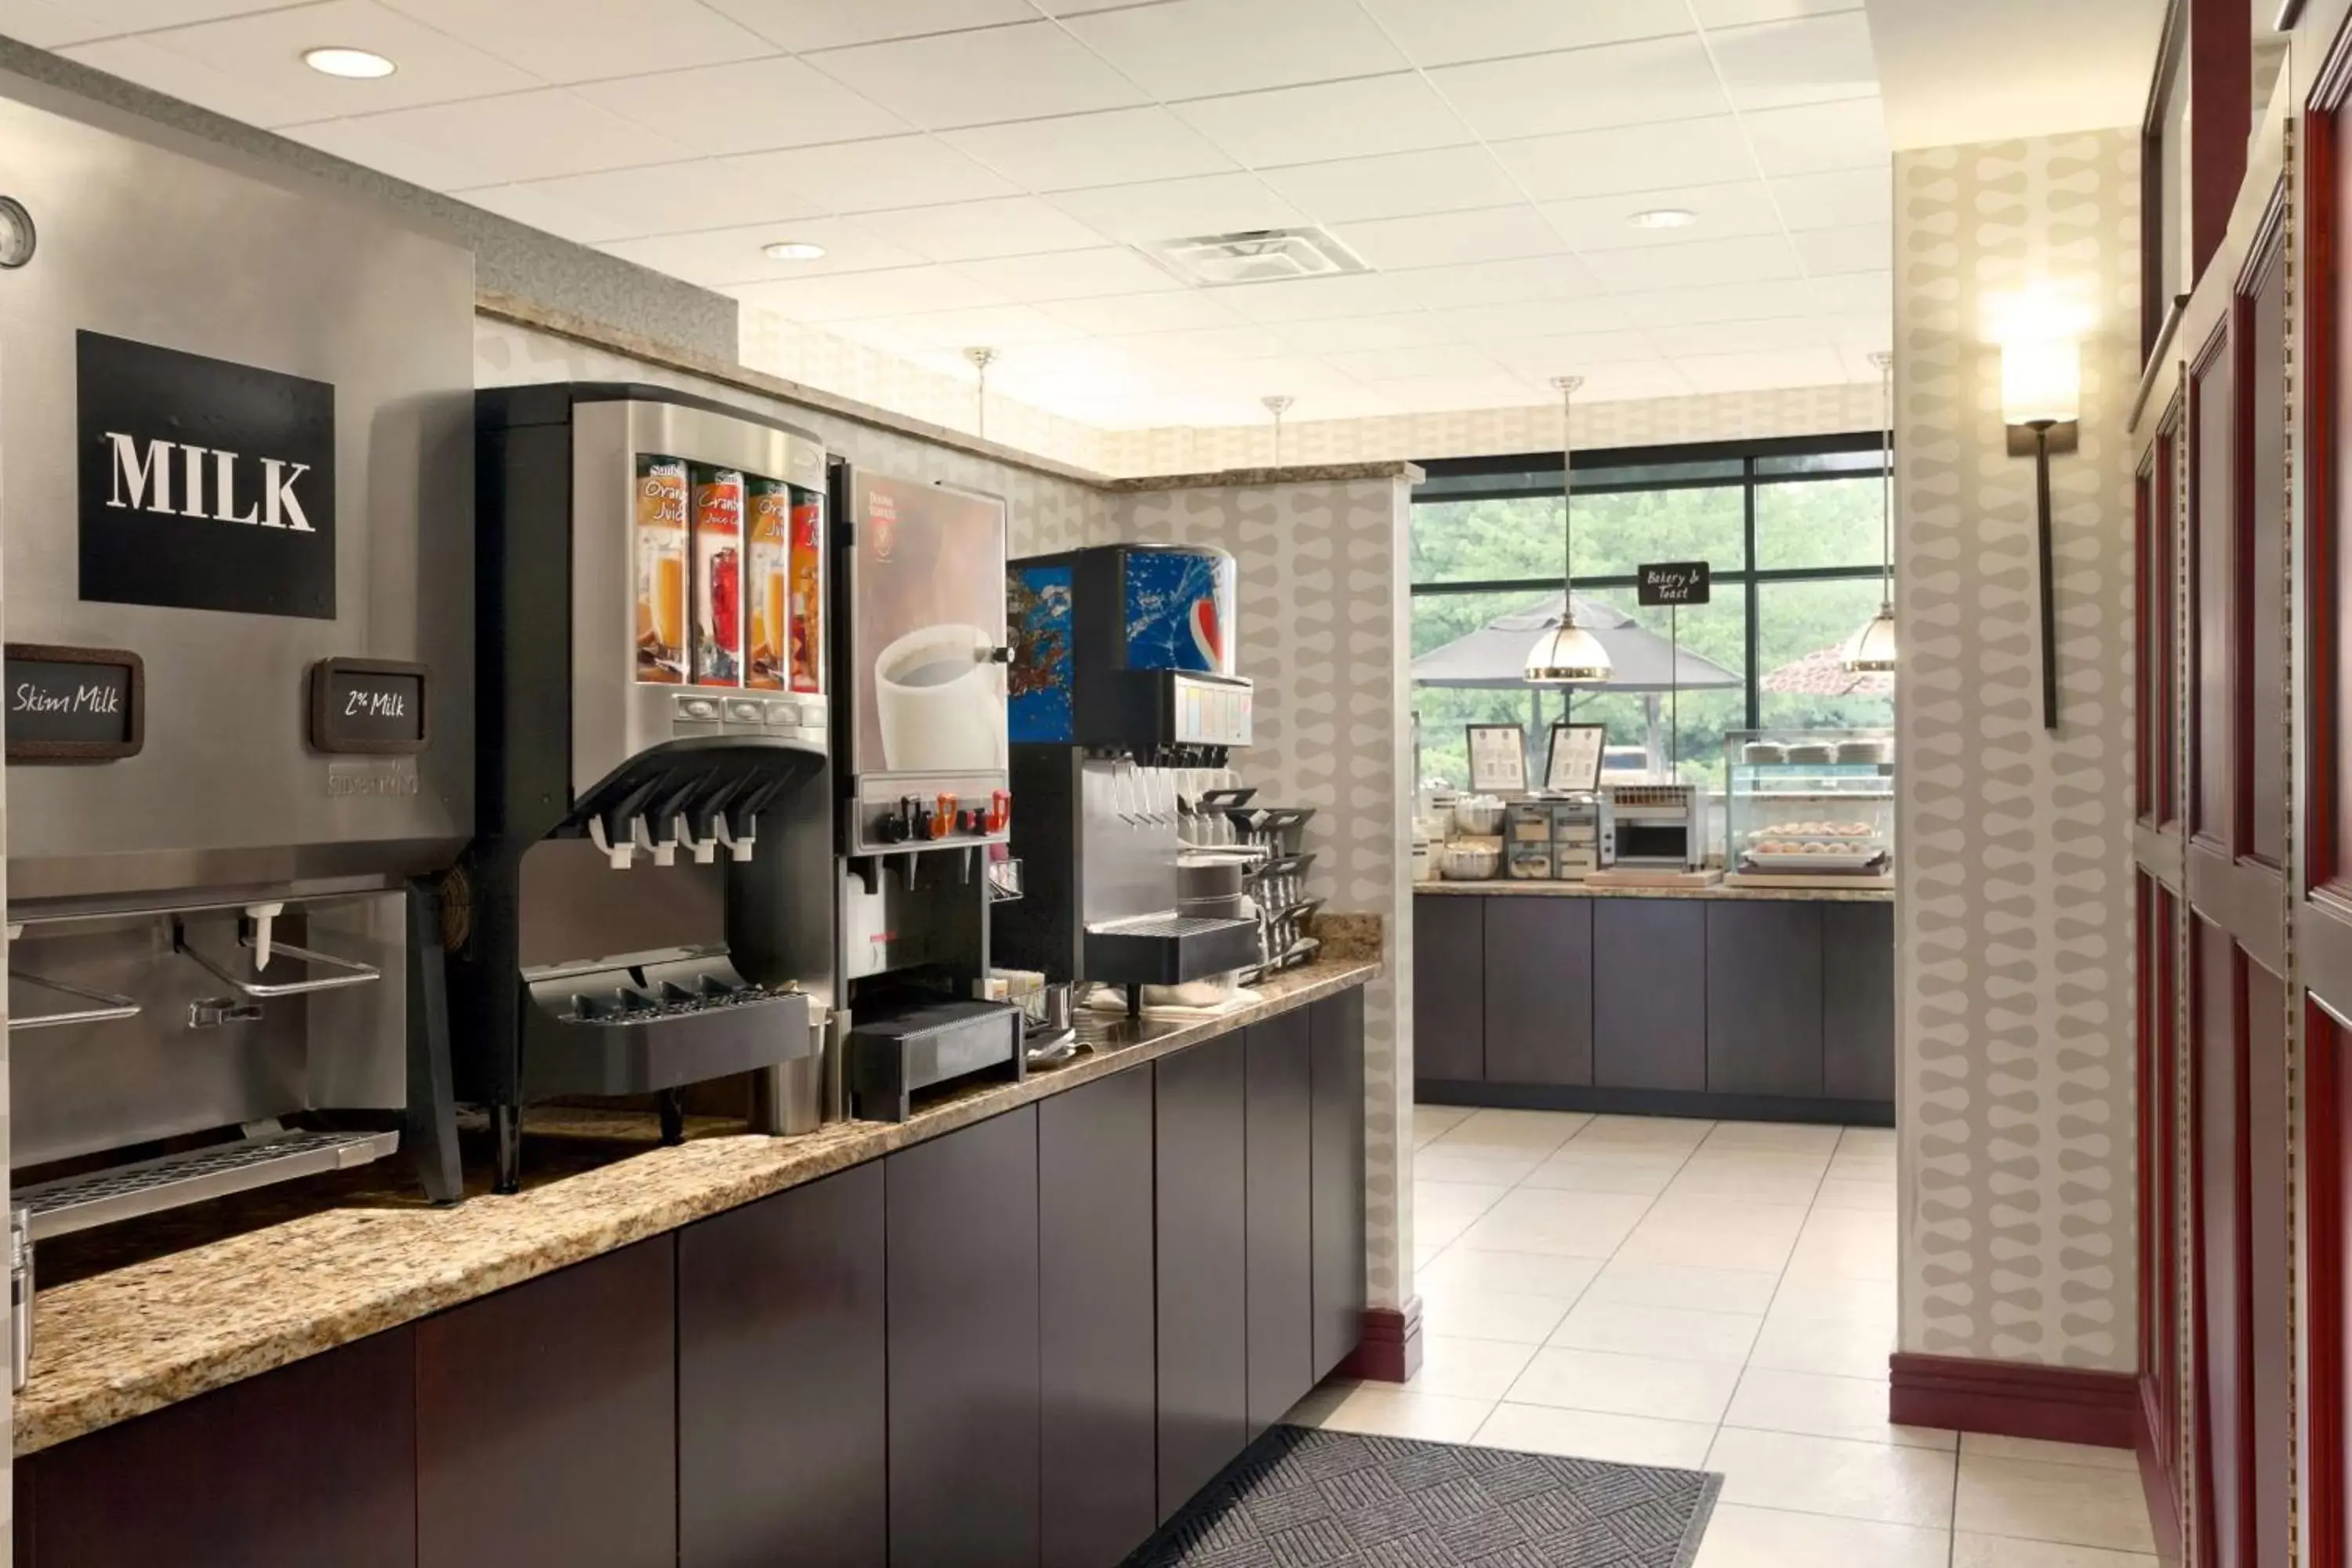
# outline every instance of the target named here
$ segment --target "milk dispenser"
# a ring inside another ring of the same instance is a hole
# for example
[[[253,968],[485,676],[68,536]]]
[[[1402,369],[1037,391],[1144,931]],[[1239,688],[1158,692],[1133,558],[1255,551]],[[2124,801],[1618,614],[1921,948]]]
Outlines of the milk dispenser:
[[[824,447],[812,435],[701,400],[637,384],[576,384],[488,391],[478,397],[482,746],[479,833],[460,868],[463,895],[453,986],[460,1028],[457,1094],[489,1108],[502,1192],[520,1182],[521,1107],[577,1097],[656,1097],[667,1141],[682,1138],[688,1086],[743,1077],[754,1124],[774,1133],[814,1127],[830,982],[832,868]]]

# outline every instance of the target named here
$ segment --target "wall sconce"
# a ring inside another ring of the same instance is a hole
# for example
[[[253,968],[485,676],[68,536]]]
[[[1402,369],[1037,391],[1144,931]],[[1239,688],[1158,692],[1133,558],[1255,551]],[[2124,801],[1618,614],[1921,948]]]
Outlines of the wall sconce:
[[[2079,448],[2080,352],[2075,339],[2010,342],[2002,346],[2001,384],[2008,452],[2011,457],[2031,456],[2035,459],[2043,716],[2045,729],[2055,731],[2058,722],[2058,682],[2055,658],[2055,603],[2049,458],[2054,453],[2072,453]]]

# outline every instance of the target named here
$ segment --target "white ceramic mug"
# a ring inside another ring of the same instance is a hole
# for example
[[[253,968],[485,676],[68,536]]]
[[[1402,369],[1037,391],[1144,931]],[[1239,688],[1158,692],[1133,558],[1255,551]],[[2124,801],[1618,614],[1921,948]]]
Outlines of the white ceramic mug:
[[[937,772],[1003,769],[1006,764],[1007,725],[1003,668],[990,658],[994,644],[982,629],[964,624],[940,624],[909,632],[887,645],[877,658],[874,679],[886,770],[893,772]]]

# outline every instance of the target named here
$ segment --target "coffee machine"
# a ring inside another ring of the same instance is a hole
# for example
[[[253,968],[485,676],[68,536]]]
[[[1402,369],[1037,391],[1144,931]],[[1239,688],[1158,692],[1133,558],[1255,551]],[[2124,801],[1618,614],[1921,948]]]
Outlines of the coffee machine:
[[[521,1107],[561,1099],[653,1096],[668,1142],[683,1138],[687,1086],[740,1078],[755,1128],[775,1133],[815,1126],[832,944],[825,451],[814,436],[700,399],[641,384],[570,384],[486,391],[478,397],[481,768],[479,831],[453,881],[463,888],[453,976],[458,1098],[488,1106],[496,1140],[498,1189],[519,1185]]]
[[[836,753],[845,760],[837,794],[836,904],[840,1020],[839,1109],[866,1120],[904,1121],[916,1094],[953,1079],[987,1075],[1015,1081],[1026,1073],[1019,1010],[981,997],[989,967],[989,866],[1003,854],[1013,806],[1006,768],[1004,598],[1007,512],[1001,497],[880,474],[835,460],[832,479],[837,529],[834,648],[842,675],[835,722]]]
[[[1013,630],[1010,710],[1013,790],[1019,804],[1011,847],[1022,862],[1025,897],[997,910],[992,933],[1005,963],[1044,972],[1049,981],[1123,985],[1133,1015],[1145,985],[1171,985],[1250,967],[1263,959],[1256,920],[1181,913],[1180,858],[1184,852],[1179,770],[1223,769],[1231,749],[1251,743],[1253,683],[1234,673],[1234,563],[1225,552],[1186,545],[1116,544],[1015,560],[1007,576],[1008,616]]]
[[[459,1198],[436,884],[474,829],[472,256],[460,245],[334,190],[142,138],[108,112],[34,83],[0,78],[0,137],[16,216],[0,279],[0,471],[5,471],[9,1131],[16,1197],[39,1238],[406,1151],[434,1199]]]

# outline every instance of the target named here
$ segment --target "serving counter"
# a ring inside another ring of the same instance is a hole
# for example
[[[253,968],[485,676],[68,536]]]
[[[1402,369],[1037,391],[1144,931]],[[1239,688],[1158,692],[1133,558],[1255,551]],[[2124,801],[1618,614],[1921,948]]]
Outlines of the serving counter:
[[[783,1141],[698,1123],[682,1146],[660,1147],[655,1119],[551,1110],[532,1115],[527,1189],[435,1210],[375,1166],[45,1244],[32,1378],[14,1401],[18,1568],[124,1563],[449,1564],[488,1561],[709,1563],[776,1560],[784,1542],[813,1563],[947,1561],[909,1544],[972,1533],[971,1561],[1117,1561],[1355,1347],[1363,1304],[1363,994],[1378,963],[1334,958],[1265,980],[1259,1005],[1212,1019],[1081,1017],[1090,1051],[1022,1081],[946,1092],[901,1125],[850,1121]]]
[[[1894,1116],[1894,894],[1885,889],[1633,888],[1541,880],[1417,883],[1414,903],[1414,1058],[1418,1098],[1434,1103],[1889,1125]]]

